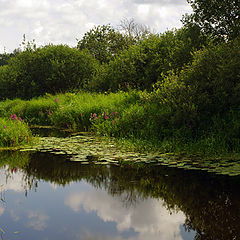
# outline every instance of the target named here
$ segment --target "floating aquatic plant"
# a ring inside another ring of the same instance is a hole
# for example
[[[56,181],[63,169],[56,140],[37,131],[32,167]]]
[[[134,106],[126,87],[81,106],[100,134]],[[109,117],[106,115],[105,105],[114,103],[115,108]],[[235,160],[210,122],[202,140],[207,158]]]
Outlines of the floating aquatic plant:
[[[48,152],[54,154],[67,155],[69,160],[75,162],[79,162],[79,164],[116,165],[125,167],[126,166],[136,166],[136,167],[148,165],[159,166],[164,166],[182,168],[188,170],[202,170],[215,173],[233,176],[240,175],[240,161],[229,159],[203,159],[197,156],[187,157],[183,155],[157,153],[153,154],[147,154],[121,150],[117,147],[113,141],[104,141],[94,136],[84,134],[80,135],[74,135],[74,136],[65,138],[49,137],[40,138],[39,143],[33,150],[44,152]]]

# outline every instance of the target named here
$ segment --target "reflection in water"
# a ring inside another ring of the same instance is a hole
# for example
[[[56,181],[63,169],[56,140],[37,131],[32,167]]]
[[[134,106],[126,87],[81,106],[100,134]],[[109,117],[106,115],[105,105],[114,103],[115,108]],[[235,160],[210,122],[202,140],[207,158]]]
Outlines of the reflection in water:
[[[29,218],[28,225],[30,227],[31,227],[36,230],[40,231],[44,230],[47,226],[47,221],[49,218],[50,217],[40,212],[36,211],[29,211],[27,215],[28,215],[28,220]]]
[[[2,207],[0,207],[0,216],[3,214],[5,209]]]
[[[92,189],[91,191],[72,192],[66,199],[64,203],[76,212],[80,212],[82,208],[87,212],[96,212],[99,217],[106,222],[115,222],[118,230],[120,232],[126,231],[132,228],[136,232],[140,234],[136,237],[131,239],[145,240],[146,239],[174,239],[178,240],[182,239],[180,232],[180,225],[184,222],[185,218],[184,214],[180,212],[169,215],[169,211],[163,206],[163,201],[149,198],[138,203],[135,207],[129,208],[124,207],[122,203],[122,196],[120,196],[113,198],[103,190],[96,190]],[[97,239],[96,235],[93,239]]]
[[[15,165],[7,165],[6,155],[0,173],[2,195],[5,191],[26,192],[32,189],[38,191],[44,189],[40,182],[48,182],[48,193],[43,196],[38,196],[42,202],[49,202],[54,197],[53,207],[46,206],[46,208],[55,208],[54,204],[62,197],[63,205],[59,206],[63,212],[71,210],[73,219],[85,215],[82,225],[89,224],[80,232],[75,232],[70,239],[127,239],[131,240],[154,239],[193,239],[192,234],[184,233],[182,226],[183,222],[186,231],[194,231],[195,239],[223,239],[240,239],[240,197],[239,188],[240,178],[234,177],[218,176],[199,171],[186,171],[174,168],[160,167],[147,167],[143,169],[132,169],[129,165],[122,168],[112,165],[107,166],[95,165],[81,165],[75,162],[69,162],[67,158],[44,153],[34,153],[26,156],[28,164],[20,165],[15,159]],[[25,219],[25,225],[39,232],[47,231],[51,223],[53,216],[49,216],[46,209],[37,207],[31,209],[10,211],[11,219],[18,223],[21,217]],[[87,223],[85,213],[92,217],[95,213],[104,223],[115,223],[116,231],[110,230],[101,233],[101,228],[91,226],[93,221]],[[0,208],[0,214],[1,218],[6,212],[5,205],[9,202],[5,199],[7,203],[1,203]],[[65,221],[66,229],[68,224],[74,225],[74,219],[71,223]],[[15,202],[14,204],[19,208],[22,204]],[[65,195],[58,196],[63,190]],[[63,235],[57,237],[59,239],[64,239]],[[72,234],[69,229],[68,238]],[[76,224],[81,220],[77,219]],[[54,237],[49,239],[58,239]]]

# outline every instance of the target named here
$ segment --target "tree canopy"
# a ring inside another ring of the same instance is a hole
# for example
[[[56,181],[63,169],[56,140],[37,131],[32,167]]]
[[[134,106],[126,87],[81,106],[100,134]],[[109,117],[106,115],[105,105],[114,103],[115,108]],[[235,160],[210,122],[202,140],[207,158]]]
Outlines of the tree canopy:
[[[220,39],[232,39],[238,36],[240,31],[240,4],[239,0],[186,0],[191,6],[193,10],[193,14],[190,15],[186,14],[182,21],[186,24],[195,24],[199,26],[205,34],[208,34],[215,38]]]
[[[83,50],[87,49],[91,54],[92,55],[102,63],[108,63],[116,55],[125,48],[129,45],[129,38],[127,38],[120,33],[120,32],[115,30],[112,26],[108,25],[98,25],[100,26],[95,26],[95,27],[84,34],[83,38],[79,41],[78,40],[77,48],[81,50]]]

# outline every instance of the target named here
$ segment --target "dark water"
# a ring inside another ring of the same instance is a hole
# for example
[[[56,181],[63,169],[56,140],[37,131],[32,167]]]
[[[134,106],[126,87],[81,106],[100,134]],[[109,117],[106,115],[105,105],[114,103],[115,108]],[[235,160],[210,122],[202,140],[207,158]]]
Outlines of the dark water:
[[[194,171],[158,166],[147,166],[143,169],[134,169],[130,166],[120,167],[112,165],[82,165],[76,162],[70,162],[66,157],[45,153],[5,153],[0,153],[0,198],[0,239],[17,239],[26,240],[30,239],[53,240],[69,239],[74,240],[154,240],[183,240],[202,239],[225,240],[240,239],[240,179],[236,177],[219,176],[199,171]]]

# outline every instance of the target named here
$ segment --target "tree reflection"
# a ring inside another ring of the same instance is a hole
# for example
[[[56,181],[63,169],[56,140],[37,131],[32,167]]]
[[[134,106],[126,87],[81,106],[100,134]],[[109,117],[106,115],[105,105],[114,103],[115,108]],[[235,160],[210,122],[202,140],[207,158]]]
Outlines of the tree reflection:
[[[70,162],[67,157],[44,153],[35,153],[28,156],[28,163],[22,166],[18,166],[24,174],[25,189],[37,188],[37,184],[38,180],[43,180],[63,186],[72,182],[86,181],[96,188],[103,189],[109,194],[120,198],[125,207],[130,207],[135,206],[138,202],[148,198],[162,199],[169,211],[180,210],[185,213],[186,217],[185,226],[186,231],[196,230],[195,240],[240,239],[240,229],[239,225],[240,219],[240,194],[238,191],[240,183],[240,177],[235,177],[219,176],[200,171],[189,171],[173,168],[169,168],[161,166],[156,167],[133,168],[130,166],[120,167],[112,165],[106,166],[90,164],[91,165],[82,165],[76,162]]]

